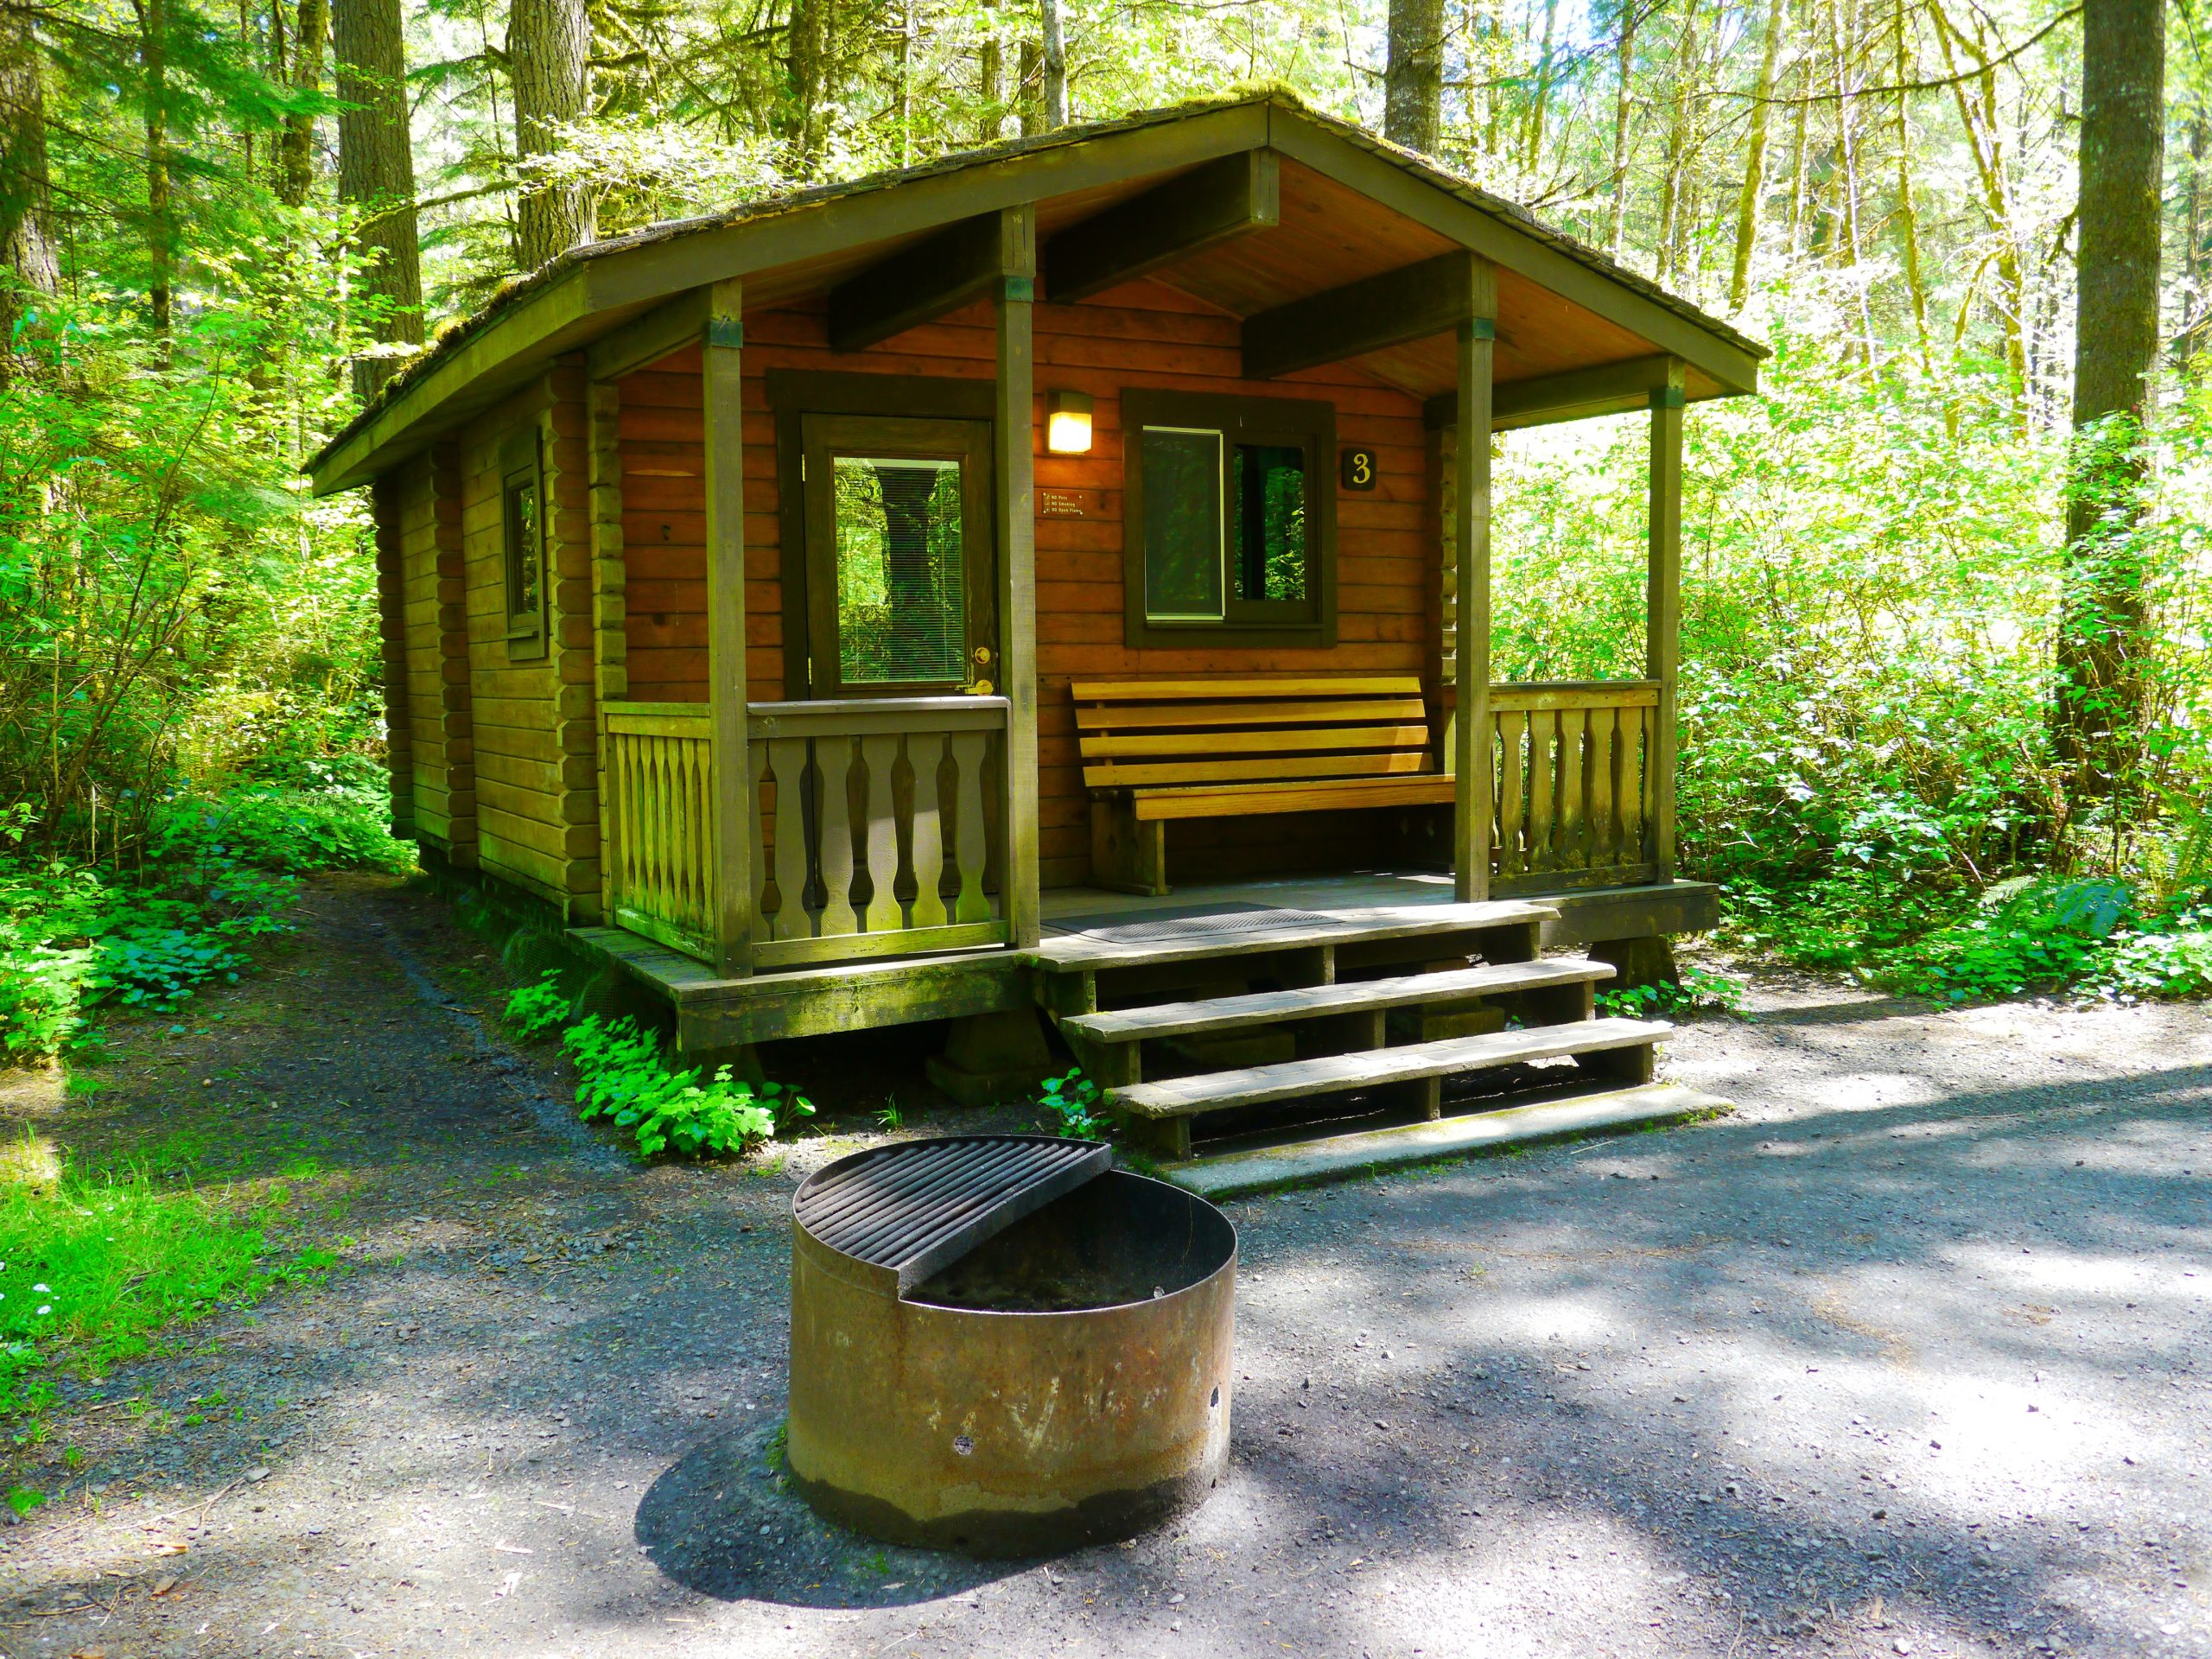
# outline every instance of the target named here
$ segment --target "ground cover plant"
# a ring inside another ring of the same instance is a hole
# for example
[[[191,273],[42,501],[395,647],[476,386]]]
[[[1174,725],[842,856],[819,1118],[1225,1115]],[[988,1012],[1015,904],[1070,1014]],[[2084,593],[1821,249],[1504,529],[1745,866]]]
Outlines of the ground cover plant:
[[[412,850],[388,833],[382,792],[326,779],[314,787],[256,780],[213,798],[181,791],[150,817],[150,836],[137,859],[97,865],[26,847],[21,834],[0,847],[0,1061],[22,1065],[60,1052],[86,1037],[94,1014],[102,1007],[173,1013],[204,983],[233,982],[251,967],[255,941],[285,932],[302,873],[357,865],[395,870],[412,864]]]
[[[787,1135],[816,1113],[805,1095],[772,1080],[756,1084],[737,1077],[730,1065],[671,1067],[665,1063],[662,1038],[626,1015],[610,1020],[594,1014],[569,1024],[569,998],[559,988],[560,970],[551,969],[509,995],[503,1012],[524,1040],[537,1040],[559,1031],[561,1046],[575,1069],[580,1117],[587,1122],[601,1120],[626,1134],[641,1161],[664,1154],[696,1158],[741,1156],[779,1135]]]

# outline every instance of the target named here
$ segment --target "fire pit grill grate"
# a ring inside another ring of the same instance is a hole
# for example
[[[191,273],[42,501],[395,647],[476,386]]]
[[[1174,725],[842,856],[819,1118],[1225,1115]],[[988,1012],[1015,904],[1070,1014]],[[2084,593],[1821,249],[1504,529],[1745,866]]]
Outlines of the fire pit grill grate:
[[[890,1146],[823,1172],[806,1182],[794,1199],[795,1218],[819,1243],[894,1279],[900,1296],[1022,1217],[1109,1169],[1113,1154],[1106,1145],[1046,1136],[982,1135]]]

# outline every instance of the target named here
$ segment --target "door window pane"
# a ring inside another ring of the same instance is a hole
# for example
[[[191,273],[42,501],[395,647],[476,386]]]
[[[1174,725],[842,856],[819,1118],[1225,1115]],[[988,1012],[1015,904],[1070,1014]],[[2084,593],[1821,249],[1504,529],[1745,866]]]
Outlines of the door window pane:
[[[958,681],[964,676],[966,625],[963,552],[961,466],[958,461],[839,456],[833,462],[840,677],[848,684]]]
[[[1307,531],[1306,528],[1305,451],[1299,446],[1237,444],[1232,459],[1232,489],[1235,504],[1236,597],[1241,601],[1303,601],[1306,596]]]
[[[1142,430],[1143,537],[1146,614],[1154,620],[1220,620],[1224,614],[1222,440],[1219,431],[1147,426]]]

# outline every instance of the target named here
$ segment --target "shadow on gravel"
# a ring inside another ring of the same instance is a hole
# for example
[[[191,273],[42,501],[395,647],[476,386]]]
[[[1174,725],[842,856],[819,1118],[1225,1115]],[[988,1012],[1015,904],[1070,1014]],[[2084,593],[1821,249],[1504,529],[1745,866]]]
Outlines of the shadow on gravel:
[[[1433,1276],[1393,1309],[1407,1278],[1384,1262],[1361,1272],[1318,1249],[1268,1266],[1313,1272],[1335,1306],[1362,1308],[1377,1338],[1427,1350],[1418,1403],[1404,1392],[1414,1373],[1375,1376],[1373,1354],[1343,1351],[1318,1423],[1248,1451],[1251,1471],[1328,1542],[1357,1522],[1398,1567],[1481,1576],[1517,1567],[1509,1534],[1540,1553],[1545,1521],[1611,1531],[1623,1548],[1726,1590],[1750,1637],[1831,1639],[1879,1607],[2014,1651],[2138,1652],[2147,1631],[2082,1599],[2081,1584],[2131,1567],[2126,1509],[2158,1506],[2145,1478],[2181,1448],[2152,1397],[2115,1410],[2110,1383],[2152,1366],[2184,1375],[2199,1300],[2160,1246],[2204,1235],[2207,1168],[2183,1169],[2171,1143],[2212,1098],[2212,1066],[2188,1065],[2084,1087],[1995,1089],[1923,1103],[1618,1139],[1516,1172],[1452,1172],[1343,1192],[1344,1219],[1381,1223],[1433,1272],[1464,1253],[1461,1273]],[[1449,1281],[1498,1257],[1516,1258],[1516,1287],[1477,1297],[1485,1335],[1468,1338],[1468,1294]],[[1696,1381],[1655,1387],[1677,1342],[1700,1341]],[[1427,1467],[1416,1453],[1465,1434],[1472,1457]],[[1611,1570],[1571,1554],[1554,1560],[1555,1583]],[[1475,1517],[1491,1499],[1516,1512],[1510,1529]]]
[[[633,1535],[658,1570],[696,1593],[726,1601],[752,1600],[794,1606],[848,1610],[912,1605],[958,1596],[1028,1570],[1033,1561],[976,1561],[960,1556],[879,1544],[823,1521],[779,1477],[772,1465],[779,1430],[752,1428],[705,1440],[661,1475],[640,1500]]]

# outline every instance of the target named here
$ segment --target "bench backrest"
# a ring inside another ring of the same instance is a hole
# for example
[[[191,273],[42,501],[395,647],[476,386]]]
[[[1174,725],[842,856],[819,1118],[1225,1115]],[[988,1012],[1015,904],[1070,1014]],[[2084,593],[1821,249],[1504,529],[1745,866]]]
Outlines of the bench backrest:
[[[1416,676],[1361,677],[1294,677],[1076,683],[1072,688],[1086,786],[1093,789],[1177,787],[1242,781],[1284,782],[1413,774],[1434,771],[1426,709]]]

